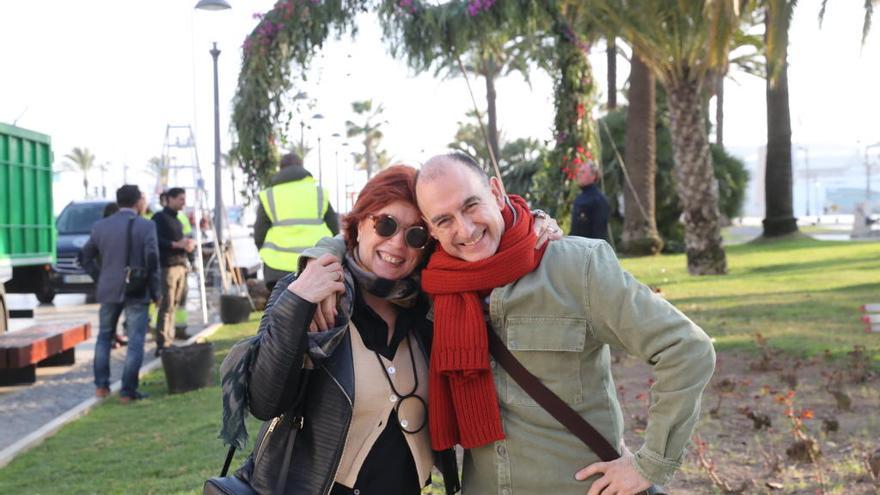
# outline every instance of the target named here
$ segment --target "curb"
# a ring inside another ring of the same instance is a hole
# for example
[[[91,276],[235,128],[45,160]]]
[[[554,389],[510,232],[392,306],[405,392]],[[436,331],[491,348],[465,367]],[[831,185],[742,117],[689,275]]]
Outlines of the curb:
[[[0,451],[0,468],[5,467],[18,455],[38,445],[61,429],[66,424],[84,415],[104,399],[90,397],[57,417],[48,423]],[[213,334],[224,324],[214,323],[206,327],[201,331],[187,339],[184,345],[188,345]],[[161,359],[157,358],[139,368],[139,376],[141,377],[161,366]],[[118,392],[121,387],[121,379],[110,385],[111,394]]]

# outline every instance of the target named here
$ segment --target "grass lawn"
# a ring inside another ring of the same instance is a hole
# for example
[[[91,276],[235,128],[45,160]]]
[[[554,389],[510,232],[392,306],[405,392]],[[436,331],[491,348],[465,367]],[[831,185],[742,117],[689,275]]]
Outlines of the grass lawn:
[[[880,301],[880,243],[838,243],[801,239],[774,243],[740,245],[727,248],[730,275],[720,277],[692,277],[686,274],[684,255],[625,259],[622,264],[644,282],[662,288],[663,294],[717,339],[718,350],[754,349],[754,333],[761,332],[772,345],[795,355],[824,353],[825,348],[840,357],[857,345],[868,347],[877,363],[880,334],[864,334],[857,309],[861,304]],[[0,470],[0,493],[56,494],[61,493],[200,493],[203,480],[219,471],[226,451],[217,438],[221,413],[219,384],[188,394],[167,395],[161,369],[145,377],[143,389],[152,396],[143,402],[123,407],[114,397]],[[215,345],[217,367],[232,344],[256,331],[257,319],[244,324],[225,326],[210,339]],[[252,421],[249,428],[252,442],[258,426]],[[239,453],[232,466],[240,465],[246,454]]]
[[[164,373],[160,369],[146,376],[142,383],[142,390],[150,394],[149,399],[129,405],[121,405],[116,397],[107,400],[84,417],[66,426],[58,433],[0,470],[0,493],[5,494],[117,494],[201,493],[203,480],[218,474],[227,450],[217,438],[221,415],[219,379],[210,387],[183,394],[167,395]],[[224,326],[209,339],[215,344],[216,370],[231,346],[240,339],[255,333],[258,320],[253,319],[247,323]],[[247,455],[238,451],[232,466],[238,466]],[[252,421],[249,427],[251,443],[259,425]]]
[[[716,339],[716,347],[721,351],[737,348],[754,349],[754,334],[760,333],[769,340],[769,345],[797,355],[813,355],[828,350],[838,358],[859,344],[874,352],[875,363],[880,357],[880,334],[866,334],[858,309],[864,303],[880,303],[880,243],[818,241],[806,238],[766,243],[751,243],[727,247],[729,273],[725,276],[693,277],[687,274],[684,255],[623,259],[622,265],[645,283],[660,288],[666,297]]]

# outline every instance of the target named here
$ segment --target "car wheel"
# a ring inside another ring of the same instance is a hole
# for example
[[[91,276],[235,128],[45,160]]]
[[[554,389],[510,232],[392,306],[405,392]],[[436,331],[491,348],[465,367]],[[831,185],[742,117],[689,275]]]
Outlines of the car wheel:
[[[51,304],[53,301],[56,294],[55,290],[53,288],[46,285],[46,286],[41,287],[39,291],[35,293],[35,295],[40,303],[47,304]]]

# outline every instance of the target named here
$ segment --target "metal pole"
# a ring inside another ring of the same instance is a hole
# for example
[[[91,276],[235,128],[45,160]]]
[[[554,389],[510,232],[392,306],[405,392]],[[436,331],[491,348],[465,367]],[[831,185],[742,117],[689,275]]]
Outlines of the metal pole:
[[[217,44],[215,41],[210,52],[213,59],[214,111],[214,171],[215,193],[214,222],[215,236],[218,245],[222,245],[222,191],[220,134],[219,109],[218,57],[221,51],[217,48]]]
[[[339,173],[338,150],[338,141],[337,143],[337,147],[334,152],[334,164],[335,174],[336,196],[336,206],[337,214],[342,212],[342,206],[340,200],[340,184]]]
[[[321,144],[321,136],[319,135],[317,139],[318,145],[318,177],[319,187],[323,187],[322,178],[322,167]]]

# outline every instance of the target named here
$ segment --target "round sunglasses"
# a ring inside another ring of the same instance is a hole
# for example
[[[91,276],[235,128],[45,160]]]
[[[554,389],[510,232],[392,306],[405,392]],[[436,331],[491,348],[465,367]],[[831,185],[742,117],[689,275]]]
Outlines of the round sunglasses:
[[[380,215],[368,215],[374,221],[374,231],[379,235],[386,238],[390,238],[397,234],[400,229],[400,225],[394,217],[386,214]],[[404,238],[405,242],[410,248],[421,249],[425,247],[430,239],[427,230],[422,226],[418,225],[414,225],[404,229]]]

